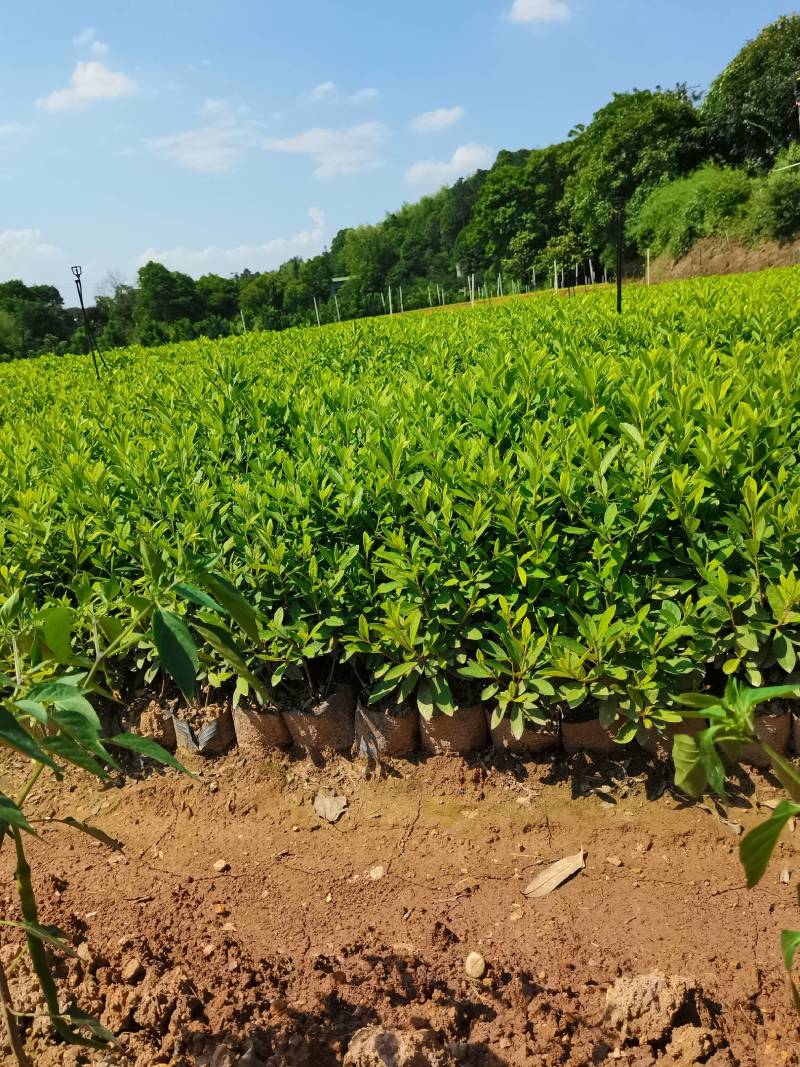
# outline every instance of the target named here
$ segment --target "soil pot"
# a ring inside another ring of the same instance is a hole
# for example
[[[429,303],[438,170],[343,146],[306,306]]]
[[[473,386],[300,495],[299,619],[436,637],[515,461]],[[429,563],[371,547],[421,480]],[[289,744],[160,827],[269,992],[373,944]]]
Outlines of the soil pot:
[[[655,729],[648,730],[644,739],[640,743],[644,750],[653,755],[668,759],[672,757],[673,739],[677,734],[686,734],[692,737],[707,727],[707,721],[703,719],[688,719],[682,722],[668,724],[664,732],[660,733]]]
[[[561,725],[561,734],[563,747],[567,753],[587,752],[599,754],[620,754],[621,746],[617,745],[612,734],[601,724],[599,718],[593,718],[585,721],[574,721],[564,720]]]
[[[559,741],[558,723],[545,727],[526,726],[521,736],[518,740],[512,732],[509,719],[505,716],[497,727],[491,728],[491,714],[487,712],[487,721],[494,747],[514,754],[535,754],[547,751],[557,746]]]
[[[478,704],[473,706],[457,707],[452,717],[436,711],[430,720],[419,716],[419,727],[422,746],[425,752],[435,755],[453,755],[466,754],[487,745],[488,735],[486,720],[483,706]]]
[[[294,743],[309,751],[318,752],[329,750],[343,752],[351,750],[354,739],[354,708],[355,700],[353,690],[348,685],[339,685],[317,706],[284,709],[284,718]]]
[[[235,735],[231,707],[219,708],[219,713],[207,719],[202,725],[197,725],[192,720],[173,715],[173,721],[178,748],[205,756],[221,755],[234,743]]]
[[[359,702],[355,715],[355,735],[358,754],[374,758],[404,758],[414,753],[419,744],[418,716],[410,705],[402,705],[395,707],[370,706]]]
[[[142,712],[135,732],[146,738],[153,740],[169,751],[174,752],[176,748],[176,733],[172,714],[161,707],[157,701],[152,701]]]
[[[233,720],[237,744],[240,752],[258,755],[288,745],[291,741],[291,736],[280,712],[276,709],[263,709],[253,706],[239,707],[233,709]]]
[[[755,733],[781,756],[787,753],[792,727],[792,720],[787,707],[781,711],[769,712],[762,715],[756,714],[754,719]],[[771,766],[769,759],[757,744],[743,746],[738,755],[739,760],[751,766],[762,768],[767,768]]]

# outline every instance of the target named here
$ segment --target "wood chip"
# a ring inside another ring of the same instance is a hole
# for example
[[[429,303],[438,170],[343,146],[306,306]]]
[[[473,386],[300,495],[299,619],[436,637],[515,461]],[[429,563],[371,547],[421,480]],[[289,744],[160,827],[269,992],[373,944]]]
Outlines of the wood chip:
[[[557,888],[585,867],[584,851],[581,849],[577,854],[565,857],[545,868],[524,890],[525,895],[536,898],[545,896]]]

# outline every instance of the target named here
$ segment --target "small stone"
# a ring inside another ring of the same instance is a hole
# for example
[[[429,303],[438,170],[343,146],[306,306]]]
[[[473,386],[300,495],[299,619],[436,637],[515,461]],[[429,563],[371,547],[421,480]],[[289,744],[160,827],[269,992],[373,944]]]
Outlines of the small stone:
[[[618,856],[614,855],[607,857],[606,862],[613,866],[618,867],[623,867],[623,862]]]
[[[381,865],[377,865],[370,869],[369,873],[369,877],[373,880],[379,880],[384,877],[385,873],[385,868]]]
[[[479,953],[473,951],[466,957],[464,965],[465,972],[469,978],[476,979],[482,979],[486,972],[487,966],[484,956]]]
[[[213,865],[214,870],[219,873],[223,873],[229,871],[230,867],[229,863],[223,859],[218,859]]]
[[[225,916],[229,914],[228,909],[225,905],[221,903],[217,903],[214,907],[215,913],[219,916]]]
[[[92,958],[91,952],[87,943],[83,942],[77,947],[77,956],[84,962],[91,962]]]
[[[209,790],[212,794],[218,792],[219,787],[217,781],[212,781],[209,785]]]
[[[136,957],[132,957],[123,967],[121,974],[123,980],[129,983],[135,983],[141,980],[145,974],[145,969],[140,959]]]
[[[781,884],[788,885],[790,882],[790,873],[788,869],[784,868],[780,874],[780,880]]]
[[[204,958],[208,959],[215,953],[216,949],[213,944],[206,944],[203,948],[202,953]]]

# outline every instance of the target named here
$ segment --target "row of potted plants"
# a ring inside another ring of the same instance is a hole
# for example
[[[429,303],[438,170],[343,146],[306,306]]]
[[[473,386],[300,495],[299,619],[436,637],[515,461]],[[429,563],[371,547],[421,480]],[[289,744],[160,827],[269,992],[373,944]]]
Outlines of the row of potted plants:
[[[598,707],[583,709],[579,718],[559,707],[544,725],[528,721],[518,737],[507,718],[501,716],[469,686],[462,687],[453,714],[422,715],[410,702],[370,704],[368,697],[346,681],[336,681],[316,702],[290,700],[281,705],[262,706],[248,699],[233,706],[230,702],[186,710],[166,710],[154,700],[139,727],[166,745],[211,756],[220,754],[236,743],[242,751],[255,755],[293,744],[309,752],[355,752],[373,758],[407,758],[419,750],[431,755],[463,755],[490,745],[518,755],[535,755],[561,747],[566,753],[587,752],[620,756],[629,745],[638,743],[652,755],[668,755],[674,733],[697,733],[706,723],[699,719],[672,723],[660,731],[642,727],[633,741],[620,742],[613,730],[606,727]],[[770,701],[756,720],[757,733],[782,755],[791,749],[800,755],[800,713],[787,701]],[[759,766],[762,762],[758,745],[741,754],[744,761]]]

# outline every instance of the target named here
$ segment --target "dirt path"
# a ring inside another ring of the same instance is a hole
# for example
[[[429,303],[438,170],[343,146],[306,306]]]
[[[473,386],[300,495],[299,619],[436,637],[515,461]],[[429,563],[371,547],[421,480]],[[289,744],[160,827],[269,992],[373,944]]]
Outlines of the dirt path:
[[[50,830],[29,851],[45,919],[68,931],[83,957],[63,967],[63,984],[116,1031],[132,1058],[46,1048],[40,1021],[28,1043],[37,1066],[122,1063],[256,1067],[260,1064],[323,1066],[341,1063],[354,1032],[367,1024],[398,1028],[435,1050],[410,1063],[493,1065],[627,1063],[798,1064],[799,1035],[779,961],[778,931],[797,922],[798,835],[788,834],[760,888],[746,892],[736,853],[737,831],[708,808],[685,806],[665,789],[657,769],[561,762],[493,767],[446,758],[399,765],[387,778],[367,779],[364,766],[339,759],[322,768],[283,756],[259,767],[233,756],[199,765],[202,781],[155,774],[101,791],[77,777],[69,812],[98,825],[125,843],[118,854],[80,835]],[[607,988],[619,977],[654,973],[691,978],[699,987],[695,1004],[658,1034],[624,1037],[603,1020]],[[584,848],[586,869],[548,897],[531,900],[522,891],[545,864]],[[728,810],[728,819],[747,828],[767,812],[759,803],[779,794],[764,780]],[[348,809],[335,826],[322,821],[311,804],[320,787],[347,797]],[[489,970],[481,981],[466,978],[463,959],[474,950],[485,956]],[[29,974],[14,982],[23,1008],[36,1007]],[[702,1023],[711,1033],[690,1053],[701,1032],[676,1029],[686,1021]],[[39,815],[57,814],[46,791],[39,803]],[[8,848],[0,854],[5,880],[12,871]],[[16,915],[8,890],[2,907],[7,918]],[[5,960],[14,955],[13,936],[1,949]],[[779,882],[783,867],[791,872],[789,886]],[[230,865],[223,874],[213,868],[219,859]]]

